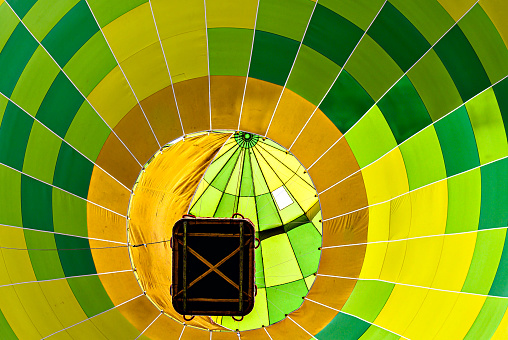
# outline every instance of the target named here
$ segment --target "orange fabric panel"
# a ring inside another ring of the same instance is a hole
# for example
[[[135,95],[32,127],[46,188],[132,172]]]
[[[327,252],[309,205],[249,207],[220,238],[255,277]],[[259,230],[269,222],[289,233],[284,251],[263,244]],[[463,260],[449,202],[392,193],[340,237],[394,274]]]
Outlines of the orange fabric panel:
[[[143,295],[123,305],[116,308],[129,322],[141,332],[160,314],[160,311]]]
[[[127,243],[126,230],[126,218],[118,215],[92,204],[87,203],[87,217],[88,235],[89,237],[120,242]],[[116,245],[113,243],[108,243],[111,245]]]
[[[88,193],[88,200],[123,215],[127,214],[128,203],[130,195],[130,191],[112,178],[99,168],[96,165],[93,170]]]
[[[323,247],[362,243],[367,242],[367,238],[369,223],[369,212],[367,208],[359,211],[342,216],[341,217],[326,221],[323,224]]]
[[[116,305],[123,303],[143,293],[135,277],[133,272],[122,272],[124,273],[119,273],[104,275],[99,276],[101,282],[112,302]]]
[[[211,94],[212,116],[212,125],[213,129],[229,129],[236,130],[238,126],[244,87],[245,83],[245,77],[233,76],[211,76]]]
[[[368,203],[363,178],[360,171],[329,190],[320,194],[320,198],[322,211],[323,219],[334,217],[343,214],[351,212],[360,208],[366,207]]]
[[[210,126],[209,95],[208,76],[206,76],[180,82],[174,85],[176,97],[185,132],[185,134],[196,132],[209,130]]]
[[[151,339],[155,340],[178,339],[181,333],[184,326],[171,318],[164,314],[155,321],[150,328],[147,329],[144,335]]]
[[[89,240],[92,254],[97,272],[100,273],[127,270],[132,270],[127,247],[109,242]]]

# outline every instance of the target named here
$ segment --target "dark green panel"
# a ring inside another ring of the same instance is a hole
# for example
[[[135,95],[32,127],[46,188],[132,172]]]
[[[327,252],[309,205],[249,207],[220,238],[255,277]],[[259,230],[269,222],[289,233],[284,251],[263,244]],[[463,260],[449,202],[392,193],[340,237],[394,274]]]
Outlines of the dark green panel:
[[[65,143],[62,143],[58,157],[53,181],[54,185],[79,196],[83,198],[87,198],[89,185],[93,169],[93,163],[92,163]]]
[[[501,258],[499,264],[498,269],[490,290],[489,295],[508,297],[508,269],[507,271],[508,265],[508,238],[505,238],[505,241]]]
[[[283,86],[288,76],[299,46],[298,42],[278,35],[260,31],[256,31],[249,76],[255,78]]]
[[[4,113],[0,126],[0,162],[21,171],[29,137],[34,120],[28,115],[16,106],[10,102],[9,102]]]
[[[481,168],[481,187],[482,191],[481,198],[481,204],[479,229],[501,228],[507,226],[508,216],[508,158],[504,158],[504,159],[491,163]]]
[[[233,214],[235,209],[236,196],[225,193],[224,193],[221,199],[216,211],[214,215],[214,217],[231,217]]]
[[[96,270],[90,249],[90,245],[87,239],[80,238],[55,234],[55,239],[61,264],[66,277],[84,275],[92,274],[96,273]]]
[[[19,23],[2,50],[0,54],[0,92],[7,96],[11,96],[11,95],[18,80],[28,62],[38,46],[38,44],[35,40],[21,23]]]
[[[339,313],[333,318],[331,322],[322,329],[316,336],[317,339],[329,340],[327,339],[355,340],[359,339],[367,330],[370,326],[370,324],[357,318],[347,315],[348,314]]]
[[[32,249],[28,251],[34,272],[37,280],[48,280],[65,277],[64,275],[56,247],[54,235],[50,233],[46,233],[25,229],[24,233],[27,249]],[[56,249],[54,250],[37,250],[39,249]]]
[[[412,23],[389,2],[386,2],[383,8],[367,33],[387,52],[403,71],[407,71],[430,47],[430,45]]]
[[[42,42],[42,44],[62,68],[71,58],[99,29],[85,1],[83,0],[74,6],[58,23],[47,35]]]
[[[502,116],[502,117],[504,123],[505,131],[508,135],[508,78],[506,78],[497,84],[493,87],[494,91]]]
[[[440,143],[446,167],[447,176],[451,176],[465,171],[480,165],[478,151],[473,130],[465,107],[461,106],[460,108],[434,124]]]
[[[361,86],[347,71],[343,70],[341,74],[319,107],[343,134],[347,131],[367,112],[374,103],[374,101],[369,95]]]
[[[22,216],[23,226],[27,228],[40,230],[53,231],[53,223],[51,201],[52,203],[52,187],[25,175],[22,175],[21,182],[21,194]]]
[[[82,309],[88,317],[92,317],[98,314],[114,307],[98,276],[87,276],[89,277],[68,278],[67,281]]]
[[[490,82],[484,69],[479,59],[468,40],[458,26],[454,26],[436,45],[434,49],[442,61],[452,78],[463,100],[466,101],[490,86]]]
[[[9,0],[8,3],[17,14],[20,18],[23,18],[33,6],[37,1],[38,0]]]
[[[432,123],[432,121],[422,101],[408,77],[405,76],[379,101],[378,105],[390,127],[398,144],[405,140]]]
[[[297,309],[301,305],[303,301],[302,297],[306,296],[308,290],[304,280],[297,280],[289,283],[272,287],[266,288],[266,294],[267,294],[269,318],[270,324],[277,322],[285,318],[285,314],[288,314]]]
[[[250,151],[249,151],[245,153],[243,168],[242,173],[242,174],[240,190],[240,196],[254,196],[254,189],[253,176],[251,162],[251,155]]]
[[[41,122],[62,138],[64,137],[73,119],[84,100],[83,96],[81,95],[62,72],[60,72],[52,84],[39,109],[36,116]]]
[[[0,333],[2,337],[2,339],[9,340],[15,340],[19,339],[17,337],[10,326],[8,322],[5,318],[1,310],[0,311]]]
[[[352,23],[341,16],[325,7],[318,4],[316,7],[306,34],[303,43],[325,56],[339,65],[343,66],[347,59],[362,36],[363,31]]]

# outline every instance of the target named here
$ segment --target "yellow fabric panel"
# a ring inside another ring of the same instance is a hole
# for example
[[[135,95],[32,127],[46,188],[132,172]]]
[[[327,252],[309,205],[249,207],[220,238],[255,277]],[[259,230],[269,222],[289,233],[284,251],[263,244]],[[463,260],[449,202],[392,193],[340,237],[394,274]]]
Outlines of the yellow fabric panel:
[[[508,3],[504,0],[481,0],[479,3],[482,8],[487,14],[501,36],[506,46],[508,46],[508,22],[506,19],[506,14],[508,11]]]
[[[2,277],[1,281],[3,284],[24,282],[31,281],[35,281],[36,277],[33,270],[28,251],[22,250],[12,250],[2,249],[1,251],[3,258],[3,262],[5,265],[6,275]],[[0,225],[0,246],[5,247],[10,247],[23,249],[27,249],[23,229],[17,228],[12,228]]]
[[[68,329],[63,333],[67,334],[73,339],[80,339],[82,336],[84,339],[105,340],[107,339],[94,324],[90,321],[85,321]],[[53,340],[53,337],[50,339]]]
[[[460,294],[453,309],[445,321],[445,322],[435,338],[437,340],[455,340],[463,339],[476,319],[486,299],[486,297],[463,294]]]
[[[477,235],[476,233],[470,233],[466,234],[456,234],[446,235],[444,238],[443,248],[439,265],[436,271],[432,287],[442,289],[456,291],[460,291],[465,281],[473,255],[475,247]]]
[[[181,82],[175,85],[175,90],[181,117],[185,132],[187,134],[194,132],[204,131],[210,128],[209,96],[208,91],[208,77],[204,76],[199,78]]]
[[[492,337],[492,340],[503,340],[508,339],[508,312],[505,312],[504,316],[501,321],[496,331]]]
[[[404,263],[404,258],[406,254],[407,250],[407,242],[400,241],[398,242],[394,242],[388,243],[386,249],[386,253],[383,262],[381,272],[379,276],[379,279],[393,282],[397,282],[402,268]]]
[[[155,340],[178,339],[184,326],[173,320],[164,314],[155,321],[150,328],[148,328],[144,334],[149,338]]]
[[[160,0],[151,0],[152,6],[160,35],[162,39],[198,30],[205,31],[205,19],[204,2],[200,0],[189,0],[184,2]]]
[[[309,173],[313,180],[317,190],[319,192],[326,189],[347,177],[359,169],[358,163],[345,138],[341,138],[339,142],[334,145],[323,157],[318,160],[313,167],[309,169]]]
[[[268,131],[267,137],[276,141],[287,149],[289,148],[312,114],[316,106],[306,100],[287,88],[286,88],[282,96]],[[319,113],[315,114],[324,114],[318,109]],[[290,120],[291,124],[287,124]]]
[[[303,340],[309,340],[309,335],[299,327],[292,321],[287,318],[285,319],[266,328],[272,339],[280,339]],[[253,339],[264,339],[263,333],[267,334],[262,329],[245,333],[246,337],[242,331],[242,339],[248,340]],[[293,313],[289,316],[292,317]]]
[[[292,195],[300,205],[304,211],[308,211],[319,199],[315,196],[316,192],[313,188],[306,184],[306,182],[301,178],[297,176],[293,176],[286,184],[287,189],[291,192]]]
[[[475,3],[478,0],[437,0],[441,5],[455,21],[459,20]]]
[[[336,127],[324,114],[321,110],[318,110],[312,117],[309,122],[296,141],[290,151],[298,158],[303,165],[307,168],[327,150],[342,135]]]
[[[208,0],[206,3],[207,22],[208,28],[223,27],[229,27],[253,29],[255,23],[258,1],[256,0],[239,1],[235,0]]]
[[[444,240],[444,236],[438,236],[440,237],[423,238],[397,242],[401,243],[407,242],[407,249],[404,258],[404,262],[399,276],[396,281],[403,283],[427,287],[431,286],[440,260]]]
[[[206,38],[206,31],[202,29],[166,38],[162,42],[173,83],[175,84],[182,81],[196,78],[208,75],[207,43]]]
[[[409,187],[405,165],[399,148],[396,148],[374,163],[362,169],[362,173],[364,180],[369,204],[373,204],[385,201],[409,191]]]
[[[129,320],[129,322],[141,332],[161,313],[150,301],[147,297],[143,295],[123,305],[116,308],[125,317]]]
[[[369,207],[369,217],[368,238],[368,242],[385,241],[389,239],[390,227],[390,202],[380,204]]]
[[[439,235],[444,233],[446,227],[448,199],[447,181],[441,181],[421,188],[410,193],[412,205],[411,214],[411,225],[409,237],[415,237],[427,235]]]
[[[319,195],[320,197],[323,219],[331,218],[363,208],[367,206],[367,198],[361,172],[358,172],[334,187]]]
[[[96,165],[93,170],[88,193],[88,200],[111,210],[126,216],[130,193],[128,190],[99,168]]]
[[[109,297],[114,305],[118,305],[130,299],[143,293],[135,277],[133,272],[122,272],[118,273],[103,275],[99,275],[99,278]],[[97,266],[98,261],[97,261],[94,256],[94,260]]]
[[[114,128],[123,117],[133,106],[137,104],[136,100],[121,71],[117,65],[106,77],[104,77],[101,81],[88,96],[88,99],[92,105],[111,128]]]
[[[382,271],[389,243],[377,243],[375,244],[370,244],[367,246],[364,260],[361,272],[359,276],[360,278],[371,279],[379,279]]]
[[[373,323],[380,326],[402,335],[418,312],[429,291],[425,289],[419,288],[396,285],[385,305]]]
[[[411,214],[412,204],[410,195],[404,195],[395,199],[394,199],[389,202],[390,206],[390,227],[389,240],[394,240],[407,238],[409,234],[410,230]]]
[[[12,329],[16,334],[19,339],[25,339],[29,340],[34,339],[41,339],[42,335],[41,332],[43,331],[47,332],[47,328],[40,329],[38,324],[33,322],[17,295],[17,291],[12,287],[4,287],[0,288],[1,299],[0,300],[0,308],[4,316]],[[43,335],[48,335],[48,333]]]
[[[287,234],[283,233],[261,241],[262,247],[261,245],[263,261],[265,282],[267,286],[275,286],[298,280],[303,278],[300,269],[292,251],[292,247]],[[285,254],[290,256],[281,256],[281,254]],[[281,262],[285,264],[280,267]]]
[[[269,190],[273,192],[276,189],[283,185],[280,178],[278,177],[276,173],[267,162],[260,154],[258,151],[254,150],[254,154],[255,154],[259,165],[268,186]]]
[[[126,218],[117,215],[94,205],[87,203],[87,218],[88,236],[94,238],[127,243],[126,232]],[[114,243],[107,243],[110,245],[118,245]]]
[[[237,130],[240,112],[243,95],[243,90],[245,82],[245,77],[233,76],[210,76],[210,90],[212,114],[212,127],[215,129],[230,129]]]
[[[153,44],[159,41],[150,8],[150,4],[147,2],[122,15],[107,25],[102,30],[111,48],[119,63],[121,63],[131,56]],[[163,55],[159,44],[158,46],[158,52]]]
[[[458,294],[454,293],[435,291],[429,291],[427,296],[416,316],[404,333],[404,336],[416,340],[433,339],[445,321],[459,297]]]
[[[112,340],[119,339],[135,339],[141,333],[136,328],[132,326],[126,318],[116,309],[111,310],[107,312],[96,316],[90,320],[101,332],[105,337]],[[141,339],[144,340],[142,336]]]
[[[93,249],[91,250],[97,272],[102,273],[124,270],[128,270],[132,269],[130,261],[127,247],[117,248],[105,248],[108,247],[121,246],[113,243],[93,240],[90,240],[90,248],[104,248],[102,249]]]
[[[144,99],[166,87],[171,85],[171,83],[165,62],[159,42],[156,42],[149,46],[122,62],[121,65],[139,101]]]

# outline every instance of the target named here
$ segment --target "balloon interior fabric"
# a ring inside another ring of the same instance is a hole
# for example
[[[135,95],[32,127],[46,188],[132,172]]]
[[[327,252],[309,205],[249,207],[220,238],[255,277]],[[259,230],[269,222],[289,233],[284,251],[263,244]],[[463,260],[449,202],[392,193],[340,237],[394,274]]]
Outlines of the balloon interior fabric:
[[[0,339],[273,339],[307,340],[312,339],[508,339],[508,141],[508,1],[501,0],[79,0],[0,0]],[[256,281],[258,288],[254,311],[238,322],[228,317],[197,316],[189,322],[171,308],[171,250],[169,242],[173,223],[188,212],[205,217],[229,216],[237,211],[254,221],[261,244],[256,254]]]

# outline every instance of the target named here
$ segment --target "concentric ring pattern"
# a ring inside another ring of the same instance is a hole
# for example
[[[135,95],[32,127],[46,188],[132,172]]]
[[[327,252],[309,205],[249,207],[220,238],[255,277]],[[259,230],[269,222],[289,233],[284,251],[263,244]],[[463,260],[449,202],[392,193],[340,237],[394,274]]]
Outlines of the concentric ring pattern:
[[[508,216],[508,79],[508,3],[503,0],[212,0],[199,1],[149,0],[0,0],[0,339],[311,339],[508,339],[508,240],[506,236]],[[141,168],[164,144],[185,135],[208,130],[245,131],[270,138],[293,153],[311,175],[319,196],[323,221],[323,244],[317,277],[301,306],[278,323],[248,331],[231,331],[202,317],[188,322],[161,312],[150,302],[138,285],[129,259],[126,229],[129,198]]]

